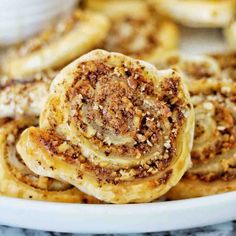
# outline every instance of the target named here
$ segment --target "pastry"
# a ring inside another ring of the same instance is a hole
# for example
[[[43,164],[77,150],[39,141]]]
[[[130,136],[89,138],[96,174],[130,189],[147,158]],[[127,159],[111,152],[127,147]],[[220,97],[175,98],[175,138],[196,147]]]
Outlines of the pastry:
[[[179,183],[169,192],[167,197],[170,199],[180,199],[204,196],[236,190],[236,108],[236,88],[235,84],[227,82],[218,83],[217,89],[215,86],[211,89],[199,91],[198,93],[192,94],[191,99],[194,106],[196,119],[195,134],[193,148],[191,153],[191,157],[193,162],[193,167],[189,170],[187,172]]]
[[[49,68],[57,68],[66,64],[75,58],[96,47],[105,37],[109,29],[109,22],[106,17],[97,13],[87,11],[83,12],[77,9],[74,13],[50,27],[34,38],[28,40],[19,46],[12,49],[3,56],[2,65],[4,74],[14,78],[19,77],[25,77]]]
[[[176,185],[190,165],[190,151],[193,139],[194,115],[188,92],[178,73],[172,70],[159,71],[153,66],[143,61],[136,60],[118,53],[111,53],[101,50],[94,50],[71,63],[60,72],[51,85],[49,98],[40,117],[40,128],[32,127],[24,131],[18,143],[17,148],[28,167],[37,174],[48,176],[68,182],[84,192],[106,202],[113,203],[130,203],[149,202],[156,199],[166,193],[172,186]]]
[[[0,82],[0,118],[9,117],[13,118],[17,117],[26,116],[39,116],[45,102],[47,98],[49,91],[49,87],[51,82],[53,78],[56,74],[56,71],[51,71],[46,72],[42,72],[38,73],[31,77],[31,79],[26,81],[14,79],[9,79],[8,77]]]
[[[150,0],[154,5],[160,13],[164,14],[176,21],[186,26],[195,27],[223,27],[227,26],[234,17],[235,9],[235,0]]]
[[[167,19],[162,17],[154,12],[147,3],[147,1],[137,0],[104,0],[100,1],[92,0],[86,0],[86,5],[87,9],[98,11],[106,15],[110,18],[112,23],[110,31],[101,47],[112,52],[119,52],[132,57],[149,61],[159,53],[164,50],[176,48],[178,46],[179,36],[178,28],[174,23]]]
[[[1,124],[0,131],[0,191],[1,195],[29,199],[48,201],[62,202],[91,203],[98,203],[99,201],[87,195],[82,193],[75,188],[70,185],[70,184],[46,177],[37,175],[31,171],[29,169],[23,162],[22,158],[16,150],[16,143],[22,131],[29,126],[37,124],[37,120],[32,117],[26,117],[19,120],[8,120]],[[37,152],[34,152],[34,155],[37,155]]]
[[[220,53],[212,55],[213,58],[219,63],[221,71],[221,79],[225,81],[229,81],[236,82],[236,52],[228,52],[226,53]]]
[[[151,62],[159,69],[163,69],[172,68],[179,71],[183,78],[190,92],[194,92],[214,86],[214,83],[217,87],[218,80],[220,80],[221,73],[221,69],[219,65],[215,59],[209,56],[201,55],[188,55],[182,54],[176,51],[170,51],[164,53],[157,57]]]
[[[230,25],[226,27],[225,32],[225,36],[228,43],[230,47],[231,48],[235,50],[236,48],[236,21],[234,21],[230,24],[228,24]]]

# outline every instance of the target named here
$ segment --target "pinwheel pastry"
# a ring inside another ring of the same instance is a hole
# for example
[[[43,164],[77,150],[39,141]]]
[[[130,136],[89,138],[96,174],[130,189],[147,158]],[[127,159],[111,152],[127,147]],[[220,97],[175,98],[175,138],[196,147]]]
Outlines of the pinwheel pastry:
[[[4,73],[11,77],[21,77],[30,75],[48,68],[57,68],[69,62],[84,53],[96,47],[105,37],[109,29],[109,22],[106,17],[97,13],[87,11],[83,12],[77,9],[75,12],[61,21],[51,26],[39,35],[27,41],[15,48],[9,50],[4,57],[2,61]]]
[[[235,50],[236,48],[236,21],[232,22],[227,28],[226,26],[225,32],[225,36],[228,43],[231,48]]]
[[[49,201],[65,202],[90,203],[95,203],[99,202],[99,201],[87,195],[82,193],[78,190],[70,185],[70,184],[42,176],[39,176],[32,172],[24,163],[20,155],[16,150],[16,143],[20,135],[24,129],[32,125],[37,125],[37,120],[32,117],[24,117],[24,119],[14,120],[6,120],[1,124],[0,131],[0,189],[1,195],[29,199]],[[37,152],[34,152],[34,155],[37,155]]]
[[[221,72],[221,79],[225,81],[229,81],[236,82],[236,52],[227,52],[229,53],[217,54],[211,56],[215,59],[216,59],[220,66]]]
[[[236,190],[236,108],[236,87],[234,83],[218,83],[218,88],[215,87],[192,95],[191,99],[194,106],[196,118],[195,134],[193,148],[191,154],[193,163],[193,167],[189,170],[187,172],[179,183],[168,194],[168,199],[179,199],[197,197],[220,193],[229,191]]]
[[[52,80],[57,73],[57,71],[52,70],[48,70],[43,72],[40,72],[24,80],[24,78],[18,79],[12,79],[5,76],[2,77],[0,83],[0,118],[9,117],[13,118],[25,116],[39,116],[45,102],[48,96],[49,92],[49,87]]]
[[[187,55],[181,54],[176,51],[170,51],[164,53],[157,57],[151,62],[159,69],[165,69],[171,67],[179,71],[183,78],[190,92],[195,92],[200,90],[207,89],[215,84],[216,88],[220,79],[221,73],[221,69],[219,65],[215,59],[209,56],[201,55]]]
[[[22,135],[18,144],[18,149],[27,165],[36,173],[69,182],[80,190],[101,200],[112,203],[148,202],[159,197],[168,191],[172,186],[176,185],[190,164],[190,152],[193,136],[194,116],[188,93],[178,73],[172,70],[159,71],[153,66],[143,61],[136,60],[118,53],[111,53],[101,50],[95,50],[81,57],[69,65],[60,72],[53,82],[48,100],[40,118],[40,128],[29,128]]]
[[[150,8],[146,1],[138,0],[104,0],[100,1],[92,0],[87,0],[86,5],[88,9],[99,11],[108,16],[112,22],[112,26],[103,46],[101,47],[109,51],[115,52],[119,52],[132,57],[149,61],[159,53],[164,50],[176,48],[179,40],[179,34],[177,26],[172,22],[162,17],[152,10]]]
[[[223,27],[227,26],[234,17],[235,9],[235,0],[150,0],[154,5],[158,11],[166,15],[180,23],[186,26],[195,27]]]

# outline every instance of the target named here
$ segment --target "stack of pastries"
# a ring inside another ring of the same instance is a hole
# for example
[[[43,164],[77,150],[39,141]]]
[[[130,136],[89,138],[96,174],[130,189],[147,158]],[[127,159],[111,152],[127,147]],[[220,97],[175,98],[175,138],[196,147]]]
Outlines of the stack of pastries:
[[[159,0],[144,1],[140,0],[86,0],[79,9],[50,26],[38,35],[26,41],[8,48],[1,53],[0,83],[0,195],[38,200],[80,203],[114,203],[118,204],[150,202],[161,198],[172,200],[204,196],[236,190],[236,53],[230,51],[226,53],[193,56],[181,54],[177,49],[180,38],[178,22],[193,27],[225,27],[227,32],[236,12],[232,10],[235,0],[220,1],[204,1],[206,5],[204,22],[198,14],[189,14],[183,19],[179,17],[178,9],[192,9],[204,3],[203,1]],[[234,39],[230,35],[231,48]],[[212,15],[212,10],[218,14]]]

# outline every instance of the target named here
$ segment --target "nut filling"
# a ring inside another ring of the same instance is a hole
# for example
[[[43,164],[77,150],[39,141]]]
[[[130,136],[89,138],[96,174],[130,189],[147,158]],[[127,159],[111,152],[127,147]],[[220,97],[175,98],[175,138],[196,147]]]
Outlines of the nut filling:
[[[196,117],[195,135],[193,148],[191,155],[194,164],[193,168],[188,171],[187,177],[193,178],[194,175],[198,176],[201,180],[210,181],[221,179],[226,181],[236,177],[235,173],[236,157],[236,109],[235,111],[236,103],[236,87],[230,83],[223,83],[216,88],[197,94],[192,94],[191,100],[194,106]]]
[[[40,34],[23,43],[18,45],[14,48],[12,48],[9,52],[11,57],[11,53],[13,55],[24,56],[41,49],[43,48],[52,42],[58,40],[66,34],[75,28],[80,21],[83,20],[83,14],[79,11],[75,11],[63,20],[56,24],[54,24]]]
[[[6,135],[6,145],[4,151],[5,162],[7,163],[9,169],[14,176],[20,181],[24,183],[37,189],[52,191],[63,191],[71,188],[73,187],[69,184],[65,183],[46,177],[40,176],[34,173],[26,166],[21,157],[16,150],[16,144],[20,135],[21,134],[23,130],[27,128],[27,125],[24,126],[20,125],[19,126],[15,126],[11,131],[11,132]],[[32,124],[34,124],[33,121]]]
[[[104,44],[104,48],[109,51],[115,51],[123,53],[123,54],[132,56],[136,58],[143,58],[147,55],[153,52],[152,51],[158,47],[162,47],[161,43],[159,39],[158,30],[160,26],[161,28],[161,23],[156,20],[152,20],[149,18],[134,18],[130,16],[126,16],[116,20],[111,28],[108,36]]]
[[[88,139],[90,143],[90,148],[96,150],[97,148],[106,155],[104,162],[94,166],[85,158],[80,155],[74,156],[75,155],[68,156],[67,153],[61,153],[69,162],[74,161],[83,162],[85,170],[95,173],[98,179],[102,181],[118,183],[116,181],[122,181],[125,175],[137,178],[142,178],[154,175],[168,167],[173,159],[176,157],[176,140],[180,128],[185,120],[184,114],[186,103],[178,94],[179,88],[179,78],[175,75],[162,81],[159,88],[155,88],[153,82],[145,77],[141,68],[132,69],[123,64],[121,67],[114,67],[100,61],[93,61],[80,64],[74,74],[75,78],[71,88],[67,91],[65,104],[70,104],[70,122],[75,124],[78,134],[82,135],[84,139]],[[101,166],[106,165],[107,160],[116,158],[118,156],[125,159],[137,159],[136,163],[130,168],[104,168]],[[61,146],[60,142],[54,145],[47,141],[42,139],[44,145],[47,145],[50,150],[54,150],[58,154],[58,150]]]
[[[190,149],[192,144],[194,123],[193,111],[189,96],[179,74],[173,70],[157,71],[154,66],[143,61],[136,60],[118,53],[111,53],[101,50],[95,50],[78,59],[61,71],[55,79],[51,87],[51,93],[40,118],[40,128],[31,128],[26,131],[19,142],[18,148],[27,163],[34,162],[33,167],[44,171],[47,175],[61,178],[82,190],[91,194],[101,200],[114,203],[143,202],[151,201],[164,194],[172,185],[176,184],[183,175],[190,163]],[[31,157],[30,148],[37,149],[40,155],[36,157]],[[36,163],[41,160],[40,164]]]

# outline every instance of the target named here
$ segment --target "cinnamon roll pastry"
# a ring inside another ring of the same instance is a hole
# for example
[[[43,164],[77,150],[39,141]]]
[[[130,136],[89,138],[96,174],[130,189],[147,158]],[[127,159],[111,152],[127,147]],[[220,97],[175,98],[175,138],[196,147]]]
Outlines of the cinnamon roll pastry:
[[[194,116],[188,93],[178,73],[172,70],[159,71],[153,66],[143,61],[136,60],[118,53],[111,53],[101,50],[95,50],[81,57],[69,65],[60,72],[53,82],[50,91],[50,96],[40,117],[40,128],[28,128],[22,135],[18,144],[17,148],[29,168],[38,174],[63,180],[70,183],[86,193],[106,202],[115,203],[130,203],[149,202],[165,194],[172,186],[176,185],[190,164],[190,150],[192,145],[194,122]]]
[[[97,203],[99,201],[87,195],[82,193],[78,190],[70,185],[70,184],[46,177],[38,175],[34,173],[27,167],[23,161],[21,156],[16,150],[16,143],[19,137],[23,130],[32,125],[36,125],[38,121],[34,118],[30,117],[26,117],[23,119],[17,120],[13,120],[6,122],[0,128],[0,193],[7,196],[14,197],[37,200],[61,202],[92,203]],[[37,152],[34,152],[34,155],[37,155]]]
[[[152,10],[146,1],[138,0],[105,0],[101,1],[91,0],[87,0],[86,3],[87,8],[93,10],[101,12],[109,17],[112,21],[112,25],[103,45],[102,46],[105,50],[117,52],[136,58],[149,61],[159,53],[164,50],[176,48],[178,46],[179,38],[179,34],[177,26],[172,22],[162,17]]]
[[[226,26],[225,32],[225,36],[229,46],[233,49],[236,50],[236,21],[232,22],[227,28]]]
[[[191,156],[193,163],[193,167],[189,170],[187,172],[182,179],[168,194],[168,199],[179,199],[197,197],[203,196],[236,190],[236,86],[232,83],[224,83],[218,83],[218,88],[213,88],[206,92],[206,90],[192,95],[191,99],[194,106],[196,121],[194,142]]]
[[[16,77],[27,76],[46,69],[49,68],[57,68],[66,64],[75,58],[96,47],[105,37],[109,29],[109,22],[106,17],[97,13],[87,11],[83,12],[77,9],[74,13],[48,28],[39,35],[27,41],[15,48],[13,48],[7,52],[2,61],[4,73],[11,77]]]
[[[186,26],[193,27],[225,27],[233,20],[235,11],[235,0],[149,0],[152,2],[159,12]]]
[[[229,53],[225,53],[212,55],[213,58],[219,63],[221,71],[221,79],[225,81],[229,81],[228,80],[232,82],[236,82],[236,52],[227,52]]]
[[[221,70],[217,61],[209,56],[201,55],[185,55],[175,51],[171,51],[163,54],[159,57],[155,58],[152,62],[158,69],[166,69],[171,67],[179,71],[181,74],[190,92],[196,92],[200,90],[207,89],[212,86],[217,85],[221,76]]]

